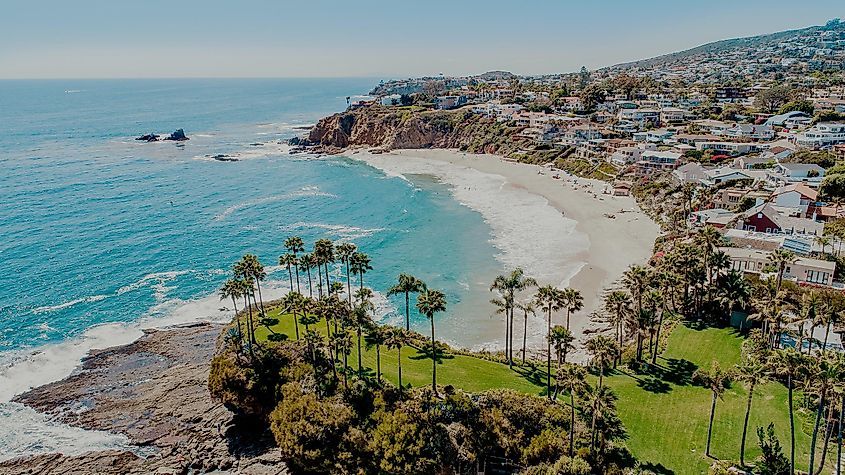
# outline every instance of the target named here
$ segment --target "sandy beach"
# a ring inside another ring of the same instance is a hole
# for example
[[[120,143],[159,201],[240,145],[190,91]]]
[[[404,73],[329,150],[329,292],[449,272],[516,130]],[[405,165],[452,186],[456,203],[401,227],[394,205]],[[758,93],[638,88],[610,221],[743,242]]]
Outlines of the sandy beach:
[[[388,173],[407,177],[416,174],[431,174],[450,186],[456,199],[481,213],[494,230],[493,244],[504,252],[499,258],[507,268],[521,267],[543,284],[569,286],[582,291],[585,309],[572,316],[572,329],[579,338],[595,329],[597,324],[591,323],[590,314],[601,307],[604,290],[618,280],[628,266],[645,262],[651,255],[653,243],[659,232],[659,227],[639,209],[632,197],[617,197],[604,193],[609,185],[604,182],[569,176],[563,172],[539,166],[515,163],[494,155],[469,154],[454,150],[428,149],[424,150],[398,150],[376,155],[367,150],[356,150],[344,154],[364,161]],[[486,326],[496,328],[492,343],[469,346],[499,346],[501,342],[495,339],[503,325],[489,324],[491,308],[478,309],[479,315],[462,315],[463,327],[468,319],[489,322]],[[530,320],[529,329],[534,345],[541,343],[544,330],[542,314]],[[509,208],[515,199],[517,216],[509,216],[501,211]],[[554,317],[554,323],[563,323],[566,315],[562,312]],[[489,332],[482,330],[480,338],[490,338]],[[499,188],[491,193],[489,187],[491,183]],[[521,332],[521,324],[516,324],[516,331]]]

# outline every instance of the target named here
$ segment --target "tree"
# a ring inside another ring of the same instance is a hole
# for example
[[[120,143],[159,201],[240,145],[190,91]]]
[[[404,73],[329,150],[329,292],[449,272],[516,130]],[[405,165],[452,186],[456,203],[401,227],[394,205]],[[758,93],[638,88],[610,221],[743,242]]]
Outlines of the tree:
[[[591,355],[593,364],[597,366],[599,370],[599,382],[598,387],[601,388],[603,384],[603,377],[605,368],[616,358],[616,355],[619,350],[614,340],[604,335],[597,335],[586,341],[585,346],[586,351]]]
[[[571,415],[569,433],[569,453],[570,457],[574,456],[575,414],[575,395],[583,393],[589,386],[586,380],[586,372],[583,367],[572,364],[568,364],[559,370],[556,376],[557,385],[569,393],[570,399]]]
[[[298,257],[298,253],[305,251],[304,243],[301,237],[295,236],[285,239],[284,246],[286,249],[293,257],[289,263],[294,265],[296,272],[296,290],[301,293],[299,278]]]
[[[437,363],[436,356],[437,350],[436,346],[434,317],[436,313],[445,311],[447,304],[445,296],[441,291],[427,289],[417,295],[417,310],[430,320],[431,326],[431,348],[432,370],[432,394],[437,397],[436,376],[436,367]]]
[[[245,254],[242,258],[234,267],[234,272],[236,277],[247,278],[253,279],[258,291],[258,299],[259,301],[257,306],[260,310],[260,318],[264,318],[265,314],[263,303],[263,299],[261,295],[261,290],[260,281],[266,278],[266,272],[263,266],[255,255],[251,254]]]
[[[605,101],[606,96],[606,92],[599,82],[588,85],[582,89],[579,95],[579,98],[582,105],[582,109],[589,112],[595,110],[597,105]]]
[[[837,198],[841,198],[845,197],[845,174],[834,174],[832,175],[828,175],[824,177],[819,187],[819,199],[825,201],[830,201]]]
[[[402,377],[402,364],[401,362],[402,358],[401,351],[403,347],[410,344],[410,338],[406,332],[400,328],[390,327],[387,332],[384,343],[389,349],[396,349],[398,353],[398,385],[401,393],[403,388]]]
[[[564,305],[563,294],[561,290],[549,285],[538,288],[535,298],[538,306],[545,308],[547,315],[547,323],[548,327],[547,336],[547,394],[549,399],[552,399],[551,384],[551,330],[552,312],[560,309]]]
[[[240,319],[238,316],[237,299],[243,296],[242,284],[237,279],[228,279],[219,290],[220,301],[230,298],[232,301],[235,317],[234,318],[236,325],[239,345],[241,350],[243,346],[243,334],[241,330]]]
[[[748,389],[748,395],[745,415],[741,440],[740,455],[740,463],[743,467],[745,463],[744,457],[747,432],[754,391],[757,386],[766,381],[767,369],[754,355],[750,356],[746,356],[736,369],[736,376],[739,381],[745,383]]]
[[[523,311],[524,319],[523,334],[522,357],[522,365],[524,366],[526,362],[527,340],[527,330],[528,314],[536,315],[536,309],[534,303],[531,301],[526,301],[524,302],[515,302],[515,307]]]
[[[330,338],[330,342],[333,347],[335,347],[338,355],[343,355],[342,366],[343,364],[344,388],[348,390],[348,375],[349,371],[348,364],[348,356],[351,352],[353,345],[352,335],[347,329],[342,329],[339,331],[334,332]]]
[[[838,357],[832,352],[822,350],[819,355],[810,371],[815,388],[819,396],[817,406],[815,422],[811,441],[810,458],[808,474],[814,474],[814,469],[815,455],[817,444],[817,440],[820,423],[825,407],[828,403],[828,394],[836,384],[840,382],[845,376],[843,373],[843,363],[845,363],[845,359]],[[818,474],[823,467],[826,455],[826,451],[822,451],[822,457]]]
[[[298,323],[297,312],[302,306],[303,302],[303,298],[302,295],[295,291],[290,291],[283,297],[282,302],[286,310],[291,313],[295,324],[295,331],[296,339],[300,340],[300,335]]]
[[[371,261],[367,254],[360,252],[355,252],[350,258],[350,267],[353,273],[357,274],[359,277],[359,288],[363,288],[363,278],[365,273],[372,269],[370,263]]]
[[[422,281],[413,276],[403,273],[398,276],[398,280],[397,284],[390,288],[386,294],[389,296],[404,294],[405,300],[406,331],[410,329],[409,323],[410,301],[410,294],[424,291],[427,285]]]
[[[609,387],[588,387],[585,392],[587,405],[591,408],[591,442],[590,449],[594,450],[597,439],[597,426],[600,420],[604,419],[606,412],[615,410],[615,404],[617,397]]]
[[[299,264],[306,270],[308,282],[309,292],[309,297],[313,297],[312,281],[311,270],[316,267],[316,260],[312,254],[304,254],[299,260]]]
[[[610,323],[614,325],[617,340],[620,350],[623,346],[624,330],[624,324],[631,312],[631,298],[626,292],[619,290],[615,290],[606,295],[605,300],[605,309],[610,315]],[[621,357],[621,350],[617,357],[617,362]]]
[[[713,361],[710,370],[706,370],[698,369],[693,375],[693,380],[706,387],[712,392],[712,398],[707,438],[705,456],[711,457],[710,451],[713,425],[717,399],[721,399],[730,382],[730,373],[722,369],[717,361]]]
[[[347,295],[347,300],[351,306],[352,300],[350,266],[352,256],[357,252],[357,248],[356,244],[344,242],[336,246],[337,255],[345,267]]]
[[[755,473],[762,475],[790,475],[794,473],[790,467],[789,461],[783,453],[779,442],[775,434],[774,427],[774,423],[770,423],[766,430],[761,427],[757,428],[757,434],[760,448],[762,453],[755,468]]]
[[[777,279],[777,291],[781,289],[784,274],[787,266],[794,264],[797,260],[794,253],[785,249],[776,249],[769,257],[769,261],[775,266],[778,272]]]
[[[778,114],[784,114],[795,111],[805,112],[808,116],[812,116],[814,112],[814,105],[811,101],[805,100],[794,100],[785,104],[778,110]]]
[[[821,253],[825,255],[825,250],[827,246],[831,244],[831,238],[828,236],[820,235],[815,237],[815,243],[819,245],[821,248]]]
[[[781,107],[792,99],[793,93],[792,89],[786,85],[777,85],[768,89],[758,92],[755,98],[754,103],[755,107],[767,113],[774,113]]]
[[[557,371],[561,371],[561,365],[566,362],[566,355],[570,349],[574,349],[572,343],[575,339],[571,332],[563,326],[555,325],[552,329],[550,336],[552,344],[555,350],[557,363]],[[554,398],[556,398],[558,387],[555,392]]]
[[[790,432],[791,436],[790,455],[790,474],[795,473],[795,430],[793,398],[794,379],[804,366],[804,361],[802,355],[793,348],[787,348],[785,349],[777,350],[770,355],[768,360],[768,364],[773,374],[777,376],[787,378],[788,400],[788,406],[790,421]]]
[[[727,273],[719,276],[717,280],[718,296],[722,304],[727,307],[727,321],[730,323],[733,311],[737,305],[742,306],[747,305],[751,296],[751,287],[749,283],[742,274],[734,270],[732,270]]]
[[[571,288],[563,289],[564,307],[567,313],[566,327],[569,331],[570,327],[570,316],[572,312],[580,311],[583,307],[583,298],[581,294],[578,290]]]
[[[358,355],[357,353],[359,378],[363,376],[362,355],[361,347],[362,337],[362,330],[372,322],[369,315],[370,311],[374,310],[374,306],[371,301],[374,292],[368,288],[361,288],[356,294],[356,298],[359,303],[352,308],[351,318],[351,322],[356,328]]]
[[[329,265],[335,261],[335,251],[333,242],[328,239],[320,239],[315,242],[313,253],[318,264],[318,273],[319,271],[319,266],[322,265],[325,275],[326,293],[330,293],[331,285],[328,271]],[[321,287],[321,295],[322,293],[322,285]]]
[[[381,380],[380,350],[382,345],[385,345],[388,336],[388,332],[386,328],[372,323],[367,326],[367,331],[365,337],[366,346],[369,350],[375,346],[377,359],[377,380],[380,384]]]
[[[505,314],[506,326],[506,356],[508,360],[509,367],[512,367],[512,343],[513,313],[515,298],[515,293],[537,285],[536,280],[530,277],[525,276],[524,272],[521,268],[517,268],[505,275],[500,275],[496,277],[490,287],[490,291],[497,290],[502,296],[507,306]]]

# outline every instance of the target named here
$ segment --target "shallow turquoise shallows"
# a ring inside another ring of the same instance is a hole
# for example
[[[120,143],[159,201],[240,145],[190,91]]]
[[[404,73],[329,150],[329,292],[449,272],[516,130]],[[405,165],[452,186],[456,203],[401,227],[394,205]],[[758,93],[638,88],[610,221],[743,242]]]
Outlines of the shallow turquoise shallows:
[[[372,257],[375,270],[366,276],[366,283],[383,293],[400,271],[410,272],[445,290],[451,303],[467,299],[469,275],[492,274],[501,266],[495,261],[489,229],[478,214],[452,200],[446,188],[430,178],[416,177],[409,183],[347,158],[312,158],[286,154],[279,142],[303,132],[297,126],[311,124],[323,116],[346,108],[346,96],[367,93],[373,79],[215,80],[0,81],[0,356],[75,338],[94,325],[168,316],[176,305],[211,295],[227,277],[231,264],[246,252],[255,253],[267,266],[277,264],[285,236],[301,235],[308,243],[323,237],[354,242]],[[191,140],[180,145],[172,142],[142,143],[132,139],[147,132],[168,133],[182,127]],[[238,162],[221,162],[209,157],[220,154],[241,157]],[[286,282],[287,271],[276,269],[268,279]],[[417,327],[425,323],[415,316]]]

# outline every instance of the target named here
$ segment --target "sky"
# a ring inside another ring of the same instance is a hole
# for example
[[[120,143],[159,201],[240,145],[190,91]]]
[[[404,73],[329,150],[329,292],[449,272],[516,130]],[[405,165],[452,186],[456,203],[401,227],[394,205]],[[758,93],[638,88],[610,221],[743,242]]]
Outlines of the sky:
[[[0,78],[286,77],[364,77],[397,78],[435,74],[458,75],[475,74],[490,70],[507,70],[520,74],[543,74],[575,71],[583,65],[590,69],[685,49],[715,40],[754,35],[821,24],[834,17],[845,17],[845,2],[838,0],[787,1],[783,0],[709,0],[705,2],[629,0],[564,1],[560,0],[423,0],[413,1],[359,0],[1,0],[0,5]]]

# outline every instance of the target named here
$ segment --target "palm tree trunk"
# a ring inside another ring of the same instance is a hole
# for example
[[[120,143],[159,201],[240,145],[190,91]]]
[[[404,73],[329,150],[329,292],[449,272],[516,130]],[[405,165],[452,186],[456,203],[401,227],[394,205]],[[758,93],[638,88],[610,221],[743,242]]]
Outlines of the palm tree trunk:
[[[790,446],[790,475],[795,474],[795,427],[793,407],[793,392],[792,375],[791,373],[787,375],[788,391],[788,398],[790,422],[791,445]]]
[[[437,397],[436,378],[436,347],[435,332],[434,315],[428,315],[431,323],[431,332],[432,346],[431,350],[433,370],[432,371],[432,387],[433,395]]]
[[[513,309],[512,306],[506,315],[506,324],[508,331],[507,353],[509,369],[513,367],[513,360],[512,356],[513,344]]]
[[[308,280],[309,293],[309,297],[313,297],[312,283],[312,279],[310,269],[311,271],[310,266],[306,268]]]
[[[574,456],[574,446],[575,424],[575,416],[574,395],[574,391],[570,389],[570,394],[571,416],[570,423],[569,446],[569,456],[572,457]]]
[[[832,401],[827,408],[827,419],[825,425],[825,440],[823,445],[822,454],[818,469],[815,475],[820,475],[822,470],[825,465],[830,439],[833,433],[833,413],[835,409],[835,401]]]
[[[829,320],[826,327],[825,335],[822,349],[825,350],[827,349],[828,340],[832,322],[832,320]]]
[[[398,347],[398,380],[400,393],[401,393],[403,389],[402,380],[402,375],[401,354],[401,350],[402,348],[401,343]]]
[[[260,282],[256,277],[256,284],[258,292],[259,299],[259,303],[258,307],[260,308],[262,318],[266,318],[266,313],[263,306],[263,298],[261,292]]]
[[[293,291],[293,277],[291,267],[289,263],[287,266],[288,273],[289,271],[289,280],[291,291]]]
[[[821,393],[816,413],[816,417],[811,442],[810,458],[809,465],[808,474],[812,474],[814,466],[818,432],[821,417],[824,410],[826,391],[826,387]]]
[[[295,324],[295,328],[296,340],[300,340],[300,335],[298,325],[298,320],[296,310],[293,306],[292,308],[292,312],[293,318]]]
[[[551,332],[551,315],[552,309],[550,304],[548,310],[548,322],[547,345],[547,395],[550,400],[552,396],[551,389],[551,342],[550,338]]]
[[[344,371],[344,388],[348,390],[348,355],[344,349],[343,363]]]
[[[380,359],[380,345],[378,344],[376,345],[377,355],[377,380],[380,384],[381,380]]]
[[[663,320],[666,309],[664,308],[661,312],[658,321],[657,329],[656,334],[656,341],[654,350],[652,353],[652,357],[651,361],[652,365],[656,365],[656,361],[659,350],[660,340],[660,336]]]
[[[331,285],[329,277],[328,261],[324,266],[326,281],[326,291],[327,295],[331,295]]]
[[[294,264],[296,279],[296,284],[297,292],[301,293],[299,275],[298,265],[298,261],[296,261],[296,254],[294,254],[295,261],[296,263]]]
[[[237,326],[237,332],[239,340],[239,344],[241,351],[243,348],[243,334],[241,330],[240,320],[237,307],[236,298],[233,294],[232,299],[235,316],[235,322]]]
[[[253,322],[252,313],[252,307],[249,302],[249,297],[247,293],[244,296],[245,301],[245,305],[248,310],[247,330],[249,342],[253,345],[255,343]]]
[[[843,418],[845,418],[845,395],[843,395],[840,402],[839,421],[838,427],[837,446],[837,454],[836,471],[836,475],[842,475],[842,471],[841,467],[842,459],[843,431]]]
[[[744,456],[749,419],[753,396],[754,386],[752,385],[749,389],[749,393],[747,401],[747,405],[745,415],[742,436],[741,441],[740,458],[741,466],[745,467]]]
[[[808,338],[808,355],[812,355],[812,348],[814,337],[814,331],[816,327],[815,323],[814,322],[811,326],[810,331]]]
[[[525,366],[526,362],[526,351],[527,345],[526,347],[527,339],[527,313],[526,311],[524,318],[523,344],[522,353],[522,365]]]
[[[567,313],[566,326],[567,330],[570,330],[570,316],[571,312],[569,308],[567,308]]]
[[[405,302],[406,324],[406,331],[409,331],[409,310],[410,308],[409,293],[407,290],[405,293]]]
[[[344,259],[346,269],[347,285],[348,302],[349,302],[351,306],[352,299],[351,290],[351,283],[350,274],[349,259],[347,258],[348,259]]]
[[[357,327],[357,349],[358,371],[359,377],[362,377],[362,366],[361,343],[362,336],[361,331],[361,326],[360,323]]]
[[[710,457],[710,453],[712,433],[713,424],[714,420],[716,403],[717,397],[715,391],[712,396],[711,408],[709,420],[708,432],[706,444],[706,448],[705,455]]]

